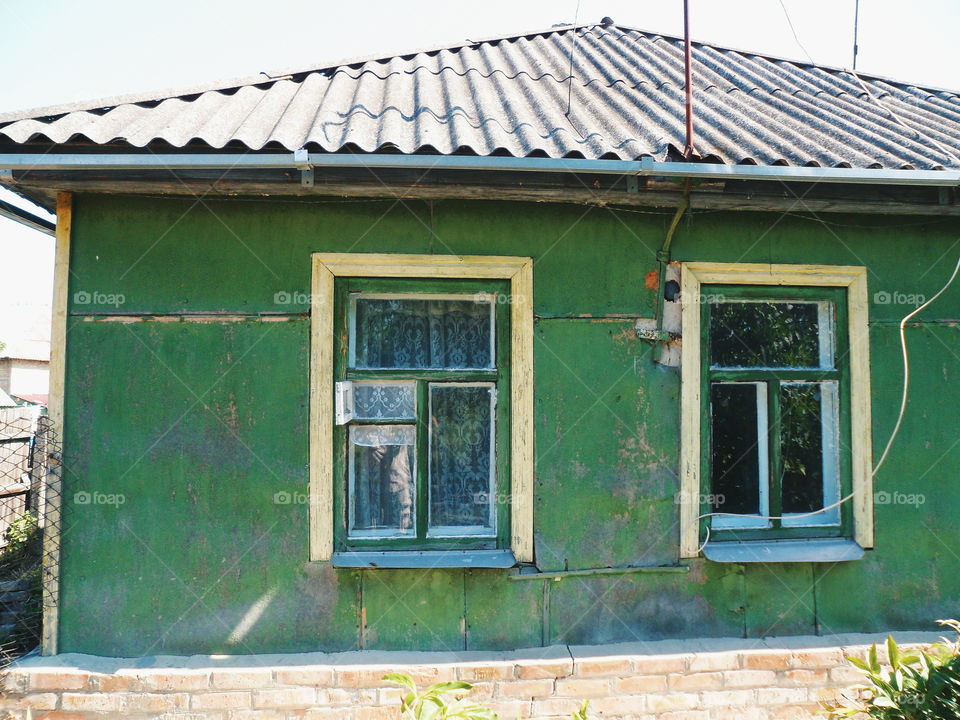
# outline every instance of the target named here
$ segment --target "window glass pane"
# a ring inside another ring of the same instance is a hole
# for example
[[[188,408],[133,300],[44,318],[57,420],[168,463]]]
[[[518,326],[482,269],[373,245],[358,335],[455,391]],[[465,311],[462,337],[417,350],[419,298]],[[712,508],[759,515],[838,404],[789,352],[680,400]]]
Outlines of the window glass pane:
[[[415,419],[416,403],[416,382],[376,382],[356,381],[354,385],[353,400],[354,398],[353,417],[360,420],[399,419]]]
[[[749,515],[767,515],[767,501],[767,445],[766,385],[762,383],[712,383],[711,389],[711,492],[714,501],[711,511]],[[714,519],[713,526],[718,527],[740,525],[733,519],[720,516]]]
[[[493,416],[493,386],[489,384],[476,385],[454,384],[430,384],[430,438],[429,493],[430,525],[433,535],[491,535],[494,527]]]
[[[412,535],[415,531],[415,427],[410,425],[394,426],[351,426],[349,433],[349,508],[351,537],[379,537]]]
[[[422,298],[377,295],[365,296],[361,294],[352,298],[353,308],[351,347],[351,366],[357,368],[410,369],[480,369],[493,367],[493,306],[489,298],[483,300],[473,296]]]
[[[781,414],[782,504],[784,514],[803,514],[816,511],[838,500],[837,493],[838,461],[836,435],[837,422],[836,384],[831,382],[821,383],[785,383],[781,385],[780,394]],[[836,522],[839,509],[815,516],[795,519],[794,525],[820,525]]]
[[[717,367],[812,368],[832,368],[834,363],[833,338],[833,303],[827,301],[815,302],[789,301],[724,301],[710,304],[710,338],[711,366]]]

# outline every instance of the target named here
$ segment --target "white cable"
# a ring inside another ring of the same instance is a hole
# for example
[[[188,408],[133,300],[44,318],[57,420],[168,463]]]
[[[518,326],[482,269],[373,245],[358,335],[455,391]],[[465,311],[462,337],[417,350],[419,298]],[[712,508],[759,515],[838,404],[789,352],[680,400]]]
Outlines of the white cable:
[[[881,467],[884,463],[900,430],[905,415],[909,391],[909,355],[905,332],[906,325],[910,320],[937,300],[952,284],[960,271],[960,256],[950,277],[945,284],[935,295],[902,318],[899,325],[899,330],[903,361],[904,375],[901,402],[897,420],[882,454],[871,473],[871,478],[875,477]],[[801,514],[790,514],[789,519],[809,517],[820,514],[846,503],[855,496],[856,492],[852,492],[837,502],[813,512]],[[713,512],[699,515],[695,520],[697,524],[706,517],[726,516],[744,517],[741,513],[733,513]],[[708,524],[704,541],[699,547],[696,554],[700,554],[709,542],[711,529]],[[768,516],[750,515],[751,518],[766,520],[782,520],[786,516]]]
[[[900,409],[896,423],[885,448],[880,458],[874,468],[871,477],[875,476],[885,461],[896,437],[899,432],[905,413],[909,388],[909,356],[905,333],[906,323],[915,316],[930,305],[950,287],[960,271],[960,257],[948,281],[934,296],[907,315],[901,320],[899,328],[903,360],[904,376],[901,403]]]
[[[856,70],[851,69],[850,72],[857,80],[870,99],[874,101],[889,117],[909,132],[913,134],[919,139],[928,141],[934,145],[952,160],[960,165],[960,158],[953,152],[945,146],[933,138],[917,129],[909,126],[887,105],[876,96],[872,92],[859,75]]]
[[[756,519],[769,520],[798,519],[818,515],[841,505],[853,498],[856,493],[851,493],[835,503],[818,510],[801,514],[792,514],[788,516],[771,516],[749,515],[748,517]],[[744,517],[744,514],[734,513],[712,512],[699,515],[695,522],[707,517],[725,516]],[[709,541],[710,533],[710,526],[706,526],[707,533],[705,541],[698,549],[697,554],[701,553]]]

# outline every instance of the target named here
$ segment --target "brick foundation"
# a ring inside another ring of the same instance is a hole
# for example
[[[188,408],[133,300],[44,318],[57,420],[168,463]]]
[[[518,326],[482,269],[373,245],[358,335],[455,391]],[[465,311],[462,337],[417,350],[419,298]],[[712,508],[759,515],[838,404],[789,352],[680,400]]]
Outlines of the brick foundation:
[[[421,685],[460,678],[476,686],[470,697],[500,713],[501,719],[568,720],[582,699],[590,699],[593,718],[641,720],[783,720],[815,717],[821,700],[829,700],[862,680],[843,658],[848,655],[864,656],[872,643],[882,644],[884,636],[847,636],[745,640],[668,641],[592,647],[561,646],[508,653],[396,653],[384,652],[228,657],[151,658],[129,661],[74,655],[26,659],[6,673],[4,694],[0,701],[0,720],[23,720],[31,707],[33,720],[159,719],[167,720],[396,720],[399,690],[380,680],[385,672],[408,672]],[[937,640],[933,634],[894,634],[900,641],[919,646]]]

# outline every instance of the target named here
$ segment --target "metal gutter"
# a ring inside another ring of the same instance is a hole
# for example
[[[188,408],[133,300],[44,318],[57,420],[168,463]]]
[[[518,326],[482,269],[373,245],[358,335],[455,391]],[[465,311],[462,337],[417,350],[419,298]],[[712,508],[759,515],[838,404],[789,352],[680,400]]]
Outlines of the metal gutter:
[[[0,217],[5,217],[32,229],[37,230],[46,234],[53,236],[55,235],[55,223],[35,215],[28,211],[6,202],[0,199]]]
[[[750,180],[950,187],[960,185],[960,170],[906,170],[736,165],[678,162],[658,162],[646,157],[638,161],[480,156],[310,153],[298,151],[294,153],[185,154],[0,154],[0,179],[13,180],[11,172],[100,170],[277,169],[343,168],[538,172],[545,173],[556,172],[718,180]]]

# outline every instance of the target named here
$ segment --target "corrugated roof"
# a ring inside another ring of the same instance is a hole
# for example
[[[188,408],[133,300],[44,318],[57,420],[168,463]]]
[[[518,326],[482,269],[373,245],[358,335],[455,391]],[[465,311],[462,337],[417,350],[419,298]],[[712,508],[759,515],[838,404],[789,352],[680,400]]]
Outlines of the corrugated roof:
[[[0,141],[145,146],[270,149],[324,151],[428,153],[632,159],[649,156],[662,161],[684,145],[683,46],[680,39],[618,26],[591,25],[561,28],[392,57],[351,61],[332,66],[164,94],[153,94],[0,116]],[[960,93],[934,89],[700,43],[694,43],[694,90],[698,151],[725,163],[870,168],[960,169]]]

